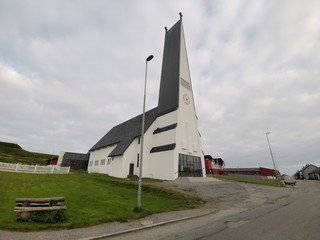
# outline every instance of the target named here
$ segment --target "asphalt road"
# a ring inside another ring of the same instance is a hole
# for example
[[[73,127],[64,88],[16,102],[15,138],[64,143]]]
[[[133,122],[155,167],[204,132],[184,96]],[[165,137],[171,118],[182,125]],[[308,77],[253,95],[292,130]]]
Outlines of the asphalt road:
[[[272,240],[276,239],[281,240],[298,240],[320,239],[320,182],[306,181],[299,181],[295,187],[277,188],[245,184],[227,183],[206,184],[188,183],[175,186],[190,191],[194,191],[217,207],[217,212],[202,217],[148,229],[143,230],[106,239],[193,239],[245,240]]]

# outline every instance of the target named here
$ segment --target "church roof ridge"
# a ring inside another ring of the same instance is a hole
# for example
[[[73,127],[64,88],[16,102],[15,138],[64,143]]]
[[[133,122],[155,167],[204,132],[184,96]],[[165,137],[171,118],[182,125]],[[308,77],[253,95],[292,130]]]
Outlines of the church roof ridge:
[[[136,137],[141,135],[142,119],[142,114],[140,114],[132,118],[115,126],[96,143],[89,151],[94,151],[106,147],[110,145],[117,144],[116,148],[109,154],[109,157],[117,156],[118,155],[122,155],[124,152]],[[155,120],[157,116],[157,112],[158,108],[156,107],[145,113],[145,132]]]

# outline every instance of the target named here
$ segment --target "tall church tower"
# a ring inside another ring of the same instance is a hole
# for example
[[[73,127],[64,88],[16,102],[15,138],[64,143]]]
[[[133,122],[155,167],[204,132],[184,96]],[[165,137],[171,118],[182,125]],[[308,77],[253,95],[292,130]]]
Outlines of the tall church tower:
[[[180,12],[180,20],[172,27],[168,31],[167,27],[166,29],[162,66],[158,106],[158,116],[155,123],[157,127],[153,137],[149,166],[154,178],[165,179],[174,179],[187,176],[196,177],[205,177],[205,172],[204,157],[202,152],[201,137],[198,128],[198,120],[196,115],[194,99],[189,68],[182,18],[182,14]]]
[[[173,180],[179,177],[205,177],[205,170],[204,157],[202,152],[201,139],[198,129],[198,120],[196,115],[195,106],[190,74],[182,19],[182,15],[180,13],[180,19],[170,30],[166,29],[160,85],[158,107],[151,109],[145,113],[145,126],[143,154],[144,158],[142,172],[143,177],[168,180]],[[142,114],[115,126],[106,134],[89,150],[90,154],[89,160],[88,171],[93,172],[108,174],[112,176],[124,178],[130,175],[137,175],[139,170],[142,165],[140,153],[141,145],[140,141],[142,124]]]

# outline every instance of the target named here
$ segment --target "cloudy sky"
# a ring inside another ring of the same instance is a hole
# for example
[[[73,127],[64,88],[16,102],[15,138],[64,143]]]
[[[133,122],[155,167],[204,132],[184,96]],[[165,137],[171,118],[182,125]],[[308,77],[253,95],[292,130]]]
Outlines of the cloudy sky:
[[[224,159],[227,167],[273,167],[265,133],[270,131],[269,138],[277,165],[282,173],[292,174],[307,163],[320,166],[320,0],[268,0],[197,1],[147,0],[46,0],[0,0],[0,141],[15,142],[30,151],[58,154],[61,150],[79,152],[86,152],[112,127],[141,113],[142,109],[145,59],[150,53],[155,56],[148,66],[147,110],[157,106],[164,40],[165,26],[169,28],[179,19],[179,12],[183,13],[184,28],[199,125],[204,153]]]

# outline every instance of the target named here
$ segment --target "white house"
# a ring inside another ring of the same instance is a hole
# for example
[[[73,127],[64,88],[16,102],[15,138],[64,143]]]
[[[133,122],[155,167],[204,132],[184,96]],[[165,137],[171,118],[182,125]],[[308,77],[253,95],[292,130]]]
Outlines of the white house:
[[[144,142],[143,163],[142,176],[144,177],[168,180],[173,180],[180,176],[184,176],[205,177],[205,170],[204,157],[202,152],[201,137],[198,128],[198,119],[196,115],[194,99],[188,61],[184,34],[182,16],[180,20],[172,27],[168,30],[166,29],[159,96],[158,102],[158,106],[146,112]],[[88,168],[88,172],[94,173],[102,173],[121,178],[125,178],[129,175],[138,175],[139,171],[140,151],[140,143],[142,119],[142,114],[133,118],[114,127],[104,136],[89,150],[90,154]]]
[[[308,180],[310,176],[309,177],[309,173],[311,173],[316,170],[318,169],[318,167],[314,165],[310,164],[306,164],[301,170],[297,172],[299,180],[300,179],[306,179]]]

